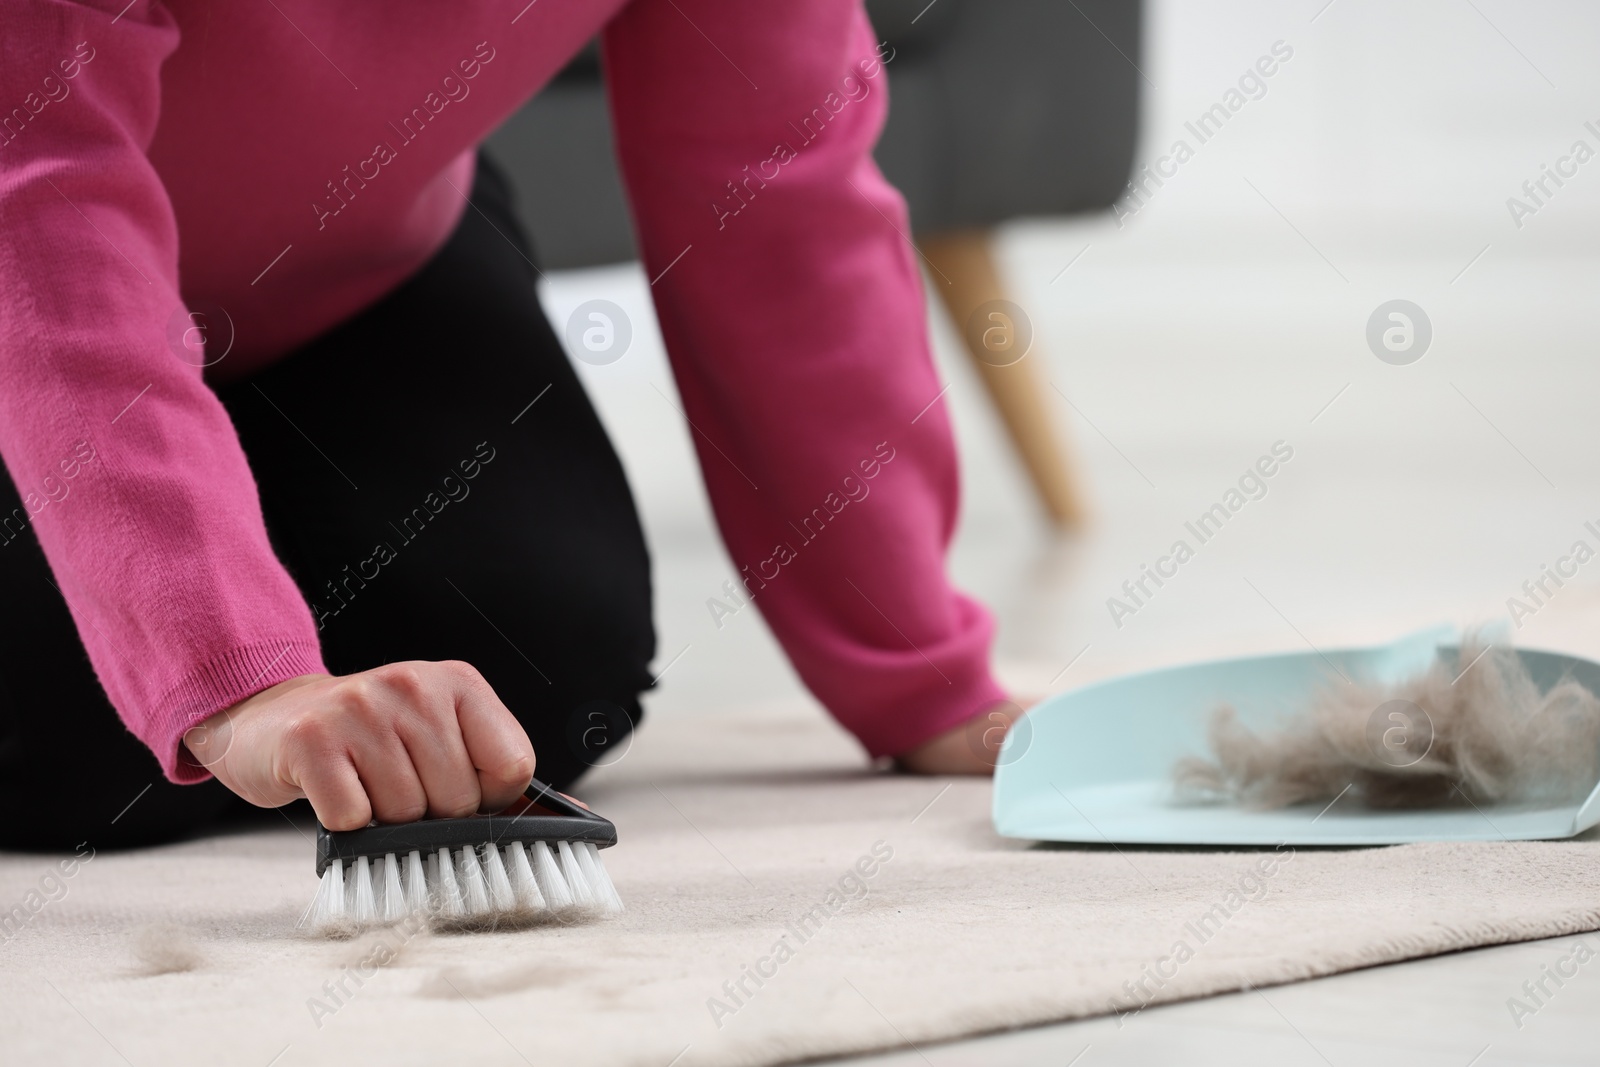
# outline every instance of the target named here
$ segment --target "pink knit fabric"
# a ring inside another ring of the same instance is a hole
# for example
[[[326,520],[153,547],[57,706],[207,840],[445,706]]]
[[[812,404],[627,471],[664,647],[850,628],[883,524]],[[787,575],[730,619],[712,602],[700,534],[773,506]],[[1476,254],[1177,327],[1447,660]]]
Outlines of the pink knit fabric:
[[[615,130],[646,269],[721,530],[749,589],[810,688],[873,755],[900,752],[1003,698],[986,667],[991,618],[947,583],[942,562],[958,508],[954,448],[927,347],[921,287],[904,204],[869,158],[887,108],[886,65],[857,0],[778,4],[714,0],[501,0],[212,3],[208,0],[8,0],[0,46],[0,452],[26,503],[0,538],[37,533],[111,703],[177,782],[205,776],[177,758],[188,726],[276,682],[323,669],[311,613],[269,547],[252,477],[227,417],[208,385],[264,365],[370,304],[420,267],[448,236],[466,206],[476,145],[602,27]],[[225,308],[235,336],[225,354],[185,346],[186,306]]]

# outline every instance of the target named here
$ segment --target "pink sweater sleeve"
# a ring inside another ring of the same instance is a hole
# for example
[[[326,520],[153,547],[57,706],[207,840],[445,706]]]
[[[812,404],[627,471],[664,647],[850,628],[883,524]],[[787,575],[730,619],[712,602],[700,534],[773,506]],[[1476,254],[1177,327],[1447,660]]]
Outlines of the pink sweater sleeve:
[[[127,726],[155,751],[173,781],[200,780],[204,772],[177,759],[181,735],[194,722],[278,681],[323,669],[311,614],[268,544],[253,480],[229,419],[197,369],[168,345],[170,323],[184,315],[177,288],[177,233],[171,205],[146,156],[160,110],[160,65],[176,46],[178,31],[160,5],[7,0],[0,70],[0,244],[0,453],[24,500],[23,510],[4,517],[3,552],[29,527],[37,533],[101,682]],[[70,737],[56,757],[70,760]]]
[[[921,281],[904,203],[878,172],[870,153],[887,111],[886,71],[858,0],[774,4],[723,0],[634,0],[605,34],[607,68],[620,157],[659,317],[712,502],[740,577],[811,690],[874,755],[900,753],[1005,697],[987,670],[992,621],[982,608],[950,587],[943,562],[957,513],[957,469],[950,429],[929,355]]]

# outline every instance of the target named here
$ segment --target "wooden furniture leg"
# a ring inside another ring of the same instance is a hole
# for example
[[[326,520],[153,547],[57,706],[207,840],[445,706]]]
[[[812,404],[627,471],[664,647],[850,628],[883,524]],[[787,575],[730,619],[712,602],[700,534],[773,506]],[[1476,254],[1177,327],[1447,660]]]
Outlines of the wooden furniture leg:
[[[984,306],[1005,298],[993,252],[992,234],[985,229],[924,236],[919,240],[920,248],[935,268],[931,282],[963,338],[968,355],[988,391],[1040,501],[1052,522],[1063,529],[1076,529],[1084,523],[1087,513],[1051,415],[1048,395],[1049,385],[1035,344],[1018,360],[1010,363],[1005,344],[1015,341],[1019,324],[1003,309]]]

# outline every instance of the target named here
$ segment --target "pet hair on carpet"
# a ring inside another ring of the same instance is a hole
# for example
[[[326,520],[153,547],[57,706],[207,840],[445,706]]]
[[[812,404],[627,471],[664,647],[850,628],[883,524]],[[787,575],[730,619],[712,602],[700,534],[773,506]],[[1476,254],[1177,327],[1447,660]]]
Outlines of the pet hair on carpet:
[[[1516,652],[1471,638],[1461,644],[1457,665],[1438,661],[1428,670],[1394,685],[1359,684],[1332,677],[1321,685],[1307,709],[1274,733],[1258,733],[1243,725],[1231,705],[1216,708],[1208,731],[1212,758],[1185,757],[1174,766],[1173,777],[1179,798],[1194,802],[1233,801],[1258,810],[1333,799],[1345,790],[1368,807],[1394,809],[1509,802],[1568,802],[1586,795],[1600,775],[1600,698],[1579,683],[1567,678],[1542,695]]]
[[[407,923],[403,922],[350,938],[345,955],[346,967],[372,970],[397,965],[418,940],[424,940],[431,934],[425,923],[417,922]]]
[[[419,989],[419,995],[432,998],[470,997],[474,999],[497,996],[526,989],[545,989],[558,987],[585,973],[580,969],[543,962],[534,962],[494,971],[482,971],[459,967],[442,968],[430,976]]]
[[[132,949],[140,973],[149,976],[192,971],[202,964],[202,955],[187,932],[174,923],[149,923],[133,930]]]

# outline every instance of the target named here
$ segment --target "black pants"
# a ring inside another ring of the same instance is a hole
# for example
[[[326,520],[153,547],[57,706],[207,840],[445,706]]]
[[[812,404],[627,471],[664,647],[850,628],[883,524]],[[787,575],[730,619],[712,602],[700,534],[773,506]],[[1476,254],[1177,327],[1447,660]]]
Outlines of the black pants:
[[[508,183],[482,159],[472,204],[448,244],[418,274],[376,305],[254,376],[219,390],[253,467],[273,545],[319,617],[326,665],[340,675],[403,659],[463,659],[479,669],[531,735],[540,778],[562,787],[617,745],[637,721],[654,651],[648,556],[621,466],[535,297],[531,249],[511,209]],[[28,533],[0,550],[0,848],[114,847],[162,842],[239,815],[246,806],[215,781],[182,787],[166,782],[153,755],[123,727],[99,686],[35,538]],[[0,480],[0,515],[21,505],[10,479]]]

